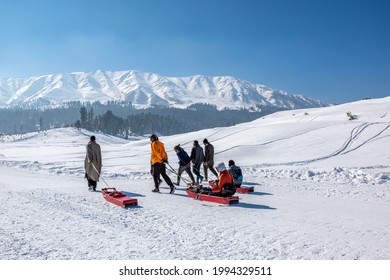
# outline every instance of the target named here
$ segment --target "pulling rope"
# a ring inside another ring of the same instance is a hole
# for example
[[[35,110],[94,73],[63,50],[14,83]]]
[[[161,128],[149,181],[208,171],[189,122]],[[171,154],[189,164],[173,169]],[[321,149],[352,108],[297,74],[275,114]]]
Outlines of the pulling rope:
[[[170,170],[169,171],[176,175],[184,181],[182,182],[185,182],[188,186],[188,184],[192,184],[192,182],[191,182],[185,178],[184,178],[176,172],[172,166],[167,162],[165,163],[170,167],[166,169]]]
[[[91,163],[91,164],[94,169],[98,174],[100,178],[101,178],[108,188],[110,188],[106,181],[104,179],[96,168],[92,162]]]

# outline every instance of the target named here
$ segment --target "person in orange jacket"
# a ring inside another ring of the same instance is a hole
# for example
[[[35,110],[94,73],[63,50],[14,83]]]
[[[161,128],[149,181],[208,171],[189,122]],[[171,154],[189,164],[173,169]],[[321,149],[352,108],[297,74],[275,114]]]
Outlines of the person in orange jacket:
[[[220,196],[224,197],[233,195],[235,193],[234,178],[226,168],[224,163],[222,162],[217,165],[217,169],[219,172],[219,179],[211,182],[211,191],[208,195]]]
[[[159,192],[159,183],[160,185],[159,179],[161,175],[170,188],[170,193],[173,194],[175,190],[175,187],[169,177],[166,173],[166,167],[165,165],[168,161],[168,157],[163,143],[159,141],[158,137],[154,134],[150,135],[151,147],[151,171],[154,180],[155,188],[152,192]]]

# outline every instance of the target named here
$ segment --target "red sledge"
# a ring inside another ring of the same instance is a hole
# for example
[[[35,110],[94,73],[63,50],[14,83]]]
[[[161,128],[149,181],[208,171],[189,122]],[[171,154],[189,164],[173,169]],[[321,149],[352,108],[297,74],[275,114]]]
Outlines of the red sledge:
[[[118,191],[114,188],[102,188],[101,190],[103,195],[106,200],[112,203],[122,207],[131,206],[137,206],[138,204],[138,200],[128,196]]]
[[[200,194],[187,189],[186,191],[189,196],[193,198],[198,200],[212,202],[229,205],[230,204],[234,204],[239,202],[239,197],[237,196],[222,197],[209,195],[205,194]]]
[[[237,188],[236,187],[236,192],[238,193],[242,193],[246,194],[250,192],[254,192],[254,187],[252,186],[253,187]],[[209,185],[212,187],[215,187],[215,183],[216,185],[215,181],[209,181]]]
[[[238,188],[236,188],[236,192],[238,193],[242,193],[246,194],[252,192],[254,192],[254,187],[252,186],[253,187]]]

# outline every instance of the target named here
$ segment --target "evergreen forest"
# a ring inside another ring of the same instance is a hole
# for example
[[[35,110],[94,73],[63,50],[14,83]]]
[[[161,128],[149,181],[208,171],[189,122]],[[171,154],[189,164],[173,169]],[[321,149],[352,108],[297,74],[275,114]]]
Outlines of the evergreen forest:
[[[0,108],[0,134],[21,134],[38,131],[44,131],[50,129],[64,127],[74,127],[87,129],[91,131],[101,132],[120,137],[127,137],[131,135],[141,136],[153,133],[160,135],[170,135],[210,128],[232,126],[236,124],[251,121],[281,109],[278,108],[264,108],[259,112],[250,111],[246,109],[233,110],[229,109],[222,110],[218,110],[216,106],[205,104],[194,104],[184,109],[159,106],[143,109],[137,109],[129,102],[118,102],[114,101],[103,104],[99,102],[89,103],[72,102],[64,104],[62,107],[46,109],[24,108]]]

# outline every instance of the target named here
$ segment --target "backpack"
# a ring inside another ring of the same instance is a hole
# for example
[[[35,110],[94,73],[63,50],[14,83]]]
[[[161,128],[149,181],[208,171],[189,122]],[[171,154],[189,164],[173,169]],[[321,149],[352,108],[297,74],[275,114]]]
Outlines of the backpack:
[[[236,184],[242,184],[243,180],[243,177],[241,168],[237,166],[232,166],[229,170],[233,177],[235,185]]]

